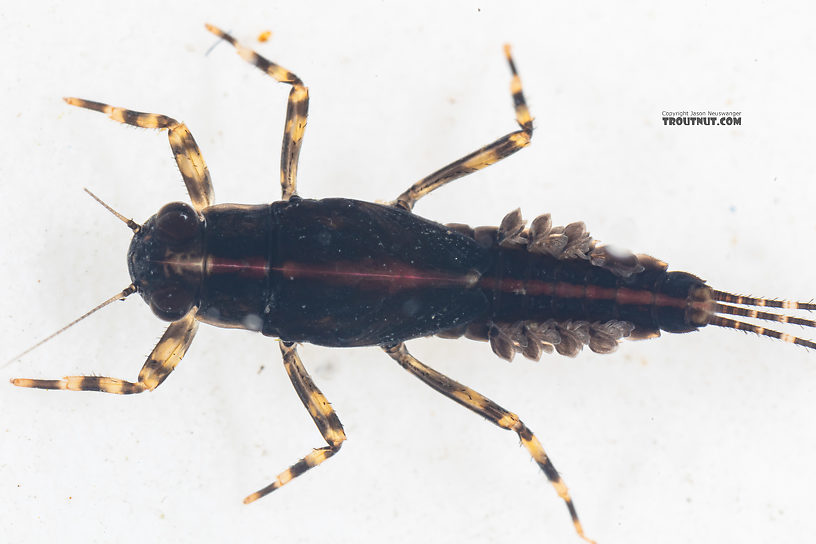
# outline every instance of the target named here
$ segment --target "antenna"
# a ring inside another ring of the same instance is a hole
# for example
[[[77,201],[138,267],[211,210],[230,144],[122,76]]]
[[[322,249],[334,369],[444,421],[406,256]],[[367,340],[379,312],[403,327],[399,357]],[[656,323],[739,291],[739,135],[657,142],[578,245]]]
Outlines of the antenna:
[[[84,188],[82,189],[101,205],[116,217],[125,223],[134,233],[138,233],[141,229],[141,226],[131,219],[126,218],[121,214],[113,209],[88,189]]]
[[[114,302],[119,300],[123,300],[130,295],[136,292],[137,288],[134,284],[130,284],[127,288],[113,296],[63,327],[7,361],[3,364],[0,368],[4,368],[13,362],[19,359],[76,324],[97,311]]]

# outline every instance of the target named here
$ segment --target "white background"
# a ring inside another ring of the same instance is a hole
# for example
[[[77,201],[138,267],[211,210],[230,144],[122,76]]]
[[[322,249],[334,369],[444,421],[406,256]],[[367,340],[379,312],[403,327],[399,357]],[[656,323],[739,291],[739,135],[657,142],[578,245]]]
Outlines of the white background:
[[[401,7],[382,2],[141,2],[128,9],[75,0],[0,8],[0,150],[0,301],[1,359],[6,359],[128,285],[125,257],[130,232],[81,192],[86,185],[126,215],[142,222],[167,201],[187,199],[164,135],[115,124],[96,113],[68,107],[59,98],[74,95],[186,120],[208,161],[218,202],[259,203],[277,199],[279,149],[288,90],[244,63],[230,49],[204,30],[203,22],[215,23],[302,77],[311,89],[311,109],[299,169],[300,194],[389,200],[425,174],[515,129],[501,44],[511,41],[537,129],[530,149],[423,199],[415,212],[441,222],[497,224],[505,213],[521,205],[527,219],[549,210],[558,224],[584,219],[596,238],[655,255],[726,290],[809,300],[814,294],[814,124],[816,40],[808,4],[720,5],[699,1],[662,9],[650,3],[414,2]],[[375,348],[339,350],[302,346],[302,358],[344,423],[349,439],[337,457],[250,507],[240,501],[322,441],[286,378],[275,342],[256,334],[202,327],[185,360],[158,391],[130,397],[14,389],[4,379],[90,373],[133,379],[164,328],[137,297],[113,306],[0,372],[0,519],[7,542],[220,542],[577,542],[564,506],[513,435],[490,425],[422,385]],[[813,536],[816,355],[790,345],[710,327],[698,333],[622,345],[618,353],[504,363],[483,343],[429,339],[408,344],[417,357],[515,411],[537,433],[569,486],[588,535],[602,542],[790,542]],[[743,111],[741,127],[664,127],[660,111],[692,108]],[[268,28],[274,36],[263,45],[254,38]]]

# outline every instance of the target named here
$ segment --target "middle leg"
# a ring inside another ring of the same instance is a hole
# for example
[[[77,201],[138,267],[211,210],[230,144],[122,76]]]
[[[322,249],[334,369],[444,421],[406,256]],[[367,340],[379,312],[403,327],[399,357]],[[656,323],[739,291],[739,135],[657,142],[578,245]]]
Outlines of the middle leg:
[[[328,446],[315,449],[285,471],[279,474],[273,483],[258,491],[247,496],[243,502],[247,504],[256,500],[281,487],[293,479],[321,463],[339,451],[342,443],[346,438],[341,422],[328,401],[312,380],[297,353],[295,344],[280,342],[280,348],[283,356],[285,368],[300,399],[309,412],[313,420]]]
[[[240,44],[233,37],[214,26],[207,24],[205,28],[220,38],[230,43],[241,57],[246,61],[280,82],[293,85],[289,94],[284,134],[281,153],[280,178],[282,193],[282,200],[287,200],[296,193],[296,178],[299,155],[307,120],[309,99],[308,90],[300,78],[288,70],[268,60],[254,51]]]

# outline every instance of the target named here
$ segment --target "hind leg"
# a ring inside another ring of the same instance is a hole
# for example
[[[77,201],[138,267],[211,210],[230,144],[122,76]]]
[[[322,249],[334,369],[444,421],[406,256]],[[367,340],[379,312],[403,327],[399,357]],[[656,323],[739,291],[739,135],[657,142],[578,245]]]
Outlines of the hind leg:
[[[446,166],[417,182],[399,196],[391,204],[411,211],[416,202],[425,195],[454,180],[486,167],[507,157],[528,145],[531,139],[533,130],[532,119],[523,94],[521,81],[518,75],[511,53],[509,45],[505,45],[504,51],[512,73],[511,86],[511,91],[514,103],[516,121],[522,129],[510,133]]]
[[[486,397],[425,365],[411,355],[402,343],[394,346],[383,347],[384,351],[405,369],[435,390],[500,427],[517,433],[523,445],[537,463],[566,505],[577,533],[580,537],[588,542],[593,542],[585,535],[571,497],[565,484],[544,450],[542,445],[529,428],[513,413],[506,410]]]

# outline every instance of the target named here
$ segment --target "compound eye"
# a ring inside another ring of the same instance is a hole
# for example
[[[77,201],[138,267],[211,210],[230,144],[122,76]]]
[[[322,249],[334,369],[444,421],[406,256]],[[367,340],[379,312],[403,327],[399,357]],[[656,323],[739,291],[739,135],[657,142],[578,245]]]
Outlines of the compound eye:
[[[198,234],[200,226],[200,221],[198,216],[194,210],[187,204],[180,202],[175,202],[166,205],[159,210],[156,219],[156,231],[158,236],[163,240],[172,246],[179,246],[192,239]]]
[[[182,285],[178,284],[172,284],[154,291],[152,294],[150,302],[150,308],[156,316],[165,321],[176,321],[182,318],[192,309],[194,302],[194,295],[189,289]]]

